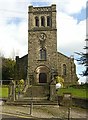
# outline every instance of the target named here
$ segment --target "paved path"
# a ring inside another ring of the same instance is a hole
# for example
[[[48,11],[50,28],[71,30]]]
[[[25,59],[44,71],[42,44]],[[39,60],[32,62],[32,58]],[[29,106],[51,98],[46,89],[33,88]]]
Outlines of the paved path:
[[[3,105],[4,106],[0,106],[0,113],[2,113],[3,118],[6,114],[7,115],[19,118],[31,118],[35,119],[44,118],[50,118],[55,119],[53,118],[57,118],[61,119],[60,118],[64,120],[64,118],[68,118],[68,109],[64,107],[60,106],[48,105],[46,106],[42,105],[44,106],[40,105],[41,106],[37,105],[33,106],[32,115],[30,115],[30,106],[17,106]],[[80,118],[84,120],[85,117],[85,120],[87,120],[87,111],[85,109],[79,108],[74,108],[76,107],[72,108],[71,107],[70,114],[70,118]]]

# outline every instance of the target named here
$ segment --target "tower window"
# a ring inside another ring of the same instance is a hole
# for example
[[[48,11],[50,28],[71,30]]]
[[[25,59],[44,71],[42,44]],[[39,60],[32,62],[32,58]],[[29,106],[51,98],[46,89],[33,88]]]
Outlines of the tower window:
[[[41,20],[41,26],[45,26],[45,19],[42,15]]]
[[[37,17],[35,17],[35,26],[39,26],[39,18]]]
[[[40,60],[46,60],[46,49],[43,49],[43,47],[40,51]]]
[[[66,75],[66,66],[67,65],[63,64],[63,75]]]
[[[48,15],[47,18],[47,26],[51,26],[51,19]]]

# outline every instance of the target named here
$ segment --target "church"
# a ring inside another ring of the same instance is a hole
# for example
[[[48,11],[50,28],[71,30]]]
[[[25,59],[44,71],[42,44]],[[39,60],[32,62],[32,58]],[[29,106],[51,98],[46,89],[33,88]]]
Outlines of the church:
[[[49,92],[50,85],[54,84],[51,82],[52,76],[56,74],[64,79],[64,86],[72,85],[77,83],[76,66],[74,63],[74,59],[73,57],[69,57],[57,51],[57,38],[56,13],[56,5],[54,4],[50,5],[52,6],[37,7],[29,6],[28,9],[28,54],[24,56],[21,58],[18,57],[20,56],[16,56],[16,79],[21,80],[19,79],[24,79],[29,86],[32,85],[32,90],[34,97],[38,96],[43,97],[45,97],[49,95],[50,91]],[[27,88],[27,94],[26,94],[28,97],[28,90],[31,88]],[[37,95],[36,93],[37,91]],[[41,94],[38,94],[39,93]]]

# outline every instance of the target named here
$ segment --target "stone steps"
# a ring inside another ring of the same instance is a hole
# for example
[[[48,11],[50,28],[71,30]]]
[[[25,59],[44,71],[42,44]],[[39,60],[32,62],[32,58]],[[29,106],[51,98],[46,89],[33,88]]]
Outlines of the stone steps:
[[[12,101],[7,101],[6,104],[11,105],[31,105],[29,104],[33,103],[33,105],[58,105],[58,102],[56,101],[42,100],[37,100],[25,99],[26,100],[21,99],[23,100],[18,100],[14,101],[10,102]]]

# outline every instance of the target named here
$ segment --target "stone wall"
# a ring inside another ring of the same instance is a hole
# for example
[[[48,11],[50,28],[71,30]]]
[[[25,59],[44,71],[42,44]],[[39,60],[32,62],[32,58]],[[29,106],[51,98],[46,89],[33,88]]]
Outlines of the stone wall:
[[[17,63],[16,63],[18,67],[17,68],[17,75],[19,79],[21,78],[26,79],[27,76],[30,82],[30,79],[31,75],[34,81],[40,81],[36,79],[36,69],[39,68],[37,71],[41,71],[39,67],[42,66],[46,66],[44,67],[48,68],[48,72],[46,71],[48,78],[48,82],[52,81],[51,80],[51,73],[52,68],[57,71],[59,76],[63,77],[65,82],[64,83],[65,85],[74,84],[76,83],[77,77],[76,72],[76,68],[74,63],[74,59],[66,56],[57,51],[57,36],[56,19],[56,5],[50,5],[52,6],[42,7],[37,7],[29,6],[28,17],[28,55],[25,56],[19,59],[19,58],[16,59]],[[40,51],[41,49],[45,49],[46,51],[46,58],[45,60],[41,60],[40,55]],[[50,24],[51,22],[50,26],[47,26],[47,17],[48,15],[51,19]],[[35,17],[38,17],[39,23],[39,24],[37,27],[35,24]],[[64,63],[66,66],[66,75],[63,75],[63,67]],[[40,35],[43,34],[45,35],[45,39],[42,40],[45,40],[41,42],[40,39]],[[45,22],[44,26],[41,26],[41,17],[44,17],[44,22]],[[28,73],[27,71],[28,69]]]
[[[52,68],[56,69],[57,68],[57,64],[56,60],[57,56],[57,37],[56,20],[56,5],[50,5],[52,6],[44,7],[37,7],[29,6],[28,23],[28,77],[30,80],[30,75],[34,75],[35,83],[36,81],[36,77],[35,73],[36,69],[40,66],[47,66],[45,67],[49,68],[49,73],[48,73],[50,76],[48,78],[48,82],[50,81],[50,77],[51,75],[50,74]],[[40,56],[40,51],[41,49],[45,49],[46,51],[46,58],[47,59],[43,60],[40,58],[41,54]],[[44,39],[46,40],[42,41],[42,45],[40,39],[41,34],[44,34],[46,38]],[[50,17],[50,26],[47,26],[47,17]],[[41,17],[44,17],[44,26],[41,25]],[[36,16],[38,18],[38,22],[39,22],[38,26],[36,26],[35,20]]]
[[[56,17],[56,5],[50,5],[52,6],[42,7],[37,7],[29,6],[28,13],[28,55],[25,56],[21,58],[17,57],[16,59],[16,63],[17,73],[18,79],[26,79],[27,77],[29,87],[28,88],[26,92],[30,98],[31,93],[29,93],[30,89],[30,85],[32,85],[33,91],[32,89],[32,93],[35,97],[44,96],[48,97],[47,94],[49,94],[51,100],[55,98],[54,93],[56,92],[55,88],[55,84],[53,84],[54,78],[55,73],[58,73],[58,75],[64,78],[64,85],[67,85],[76,83],[76,71],[75,67],[74,60],[73,58],[70,58],[62,54],[57,52],[57,36]],[[64,76],[63,71],[63,63],[66,67],[66,73]],[[41,50],[45,50],[45,54],[43,51],[41,55]],[[46,84],[48,84],[48,89],[46,88]],[[50,20],[48,21],[47,17],[48,18],[49,16]],[[38,93],[35,92],[39,91],[38,92]],[[49,25],[47,24],[50,23]]]
[[[28,88],[27,91],[24,96],[27,97],[31,97],[31,96],[35,98],[36,97],[41,97],[39,98],[45,97],[49,97],[49,87],[46,83],[46,85],[34,85]]]
[[[47,55],[50,56],[46,59],[48,59],[47,61],[43,61],[39,60],[39,55],[35,52],[32,56],[32,53],[30,56],[31,60],[30,58],[30,63],[32,66],[30,70],[30,73],[33,73],[39,65],[44,65],[48,67],[46,68],[51,68],[53,66],[57,71],[59,76],[62,76],[64,79],[64,84],[65,86],[73,84],[76,84],[77,77],[76,72],[76,67],[74,63],[74,59],[66,56],[59,52],[56,53],[58,54],[54,53],[56,54],[52,56],[52,52],[51,55]],[[18,72],[16,72],[19,79],[23,79],[21,78],[26,79],[27,77],[28,62],[27,64],[28,60],[28,55],[23,56],[25,57],[20,58],[16,57],[16,63],[17,69],[16,67],[17,71]],[[66,75],[63,75],[63,64],[66,64]],[[52,74],[50,72],[50,69],[48,74]],[[34,56],[36,59],[37,60],[34,60]],[[50,77],[47,78],[50,79]]]
[[[76,98],[72,98],[72,105],[75,106],[88,109],[88,99]]]
[[[23,80],[27,79],[27,75],[28,61],[28,55],[26,55],[20,58],[18,57],[20,56],[16,56],[16,60],[15,73],[15,78],[16,80],[25,79]]]
[[[29,15],[28,13],[28,30],[43,30],[41,29],[46,30],[46,28],[45,27],[50,28],[53,27],[51,28],[56,29],[56,5],[53,4],[53,5],[45,7],[37,7],[29,6],[28,11]],[[49,16],[50,16],[52,21],[51,22],[51,26],[47,26],[46,20],[48,15]],[[45,18],[45,26],[43,27],[42,25],[41,27],[41,21],[40,20],[43,15]],[[39,25],[37,28],[35,25],[35,19],[36,15],[39,19]]]
[[[28,49],[29,48],[28,50],[29,54],[28,53],[29,57],[28,58],[29,62],[28,60],[29,68],[29,72],[34,72],[34,71],[36,68],[37,67],[40,65],[45,65],[49,67],[49,68],[54,67],[58,66],[57,65],[56,58],[57,56],[56,51],[56,47],[57,49],[55,38],[56,40],[56,32],[54,31],[41,31],[46,34],[47,34],[47,37],[45,42],[45,46],[44,46],[46,50],[47,57],[46,60],[40,60],[40,51],[41,47],[39,41],[39,39],[40,31],[35,31],[37,32],[33,32],[31,33],[30,31],[29,40],[29,45]],[[53,42],[53,47],[52,45]]]
[[[76,69],[76,67],[74,63],[74,58],[72,58],[68,57],[63,54],[59,52],[58,53],[58,63],[57,64],[58,68],[57,66],[58,74],[58,75],[63,77],[64,79],[64,83],[65,85],[72,84],[76,84],[77,80]],[[63,67],[64,63],[66,66],[66,75],[63,74]]]
[[[88,104],[88,99],[78,98],[76,98],[72,97],[71,106],[69,107],[76,106],[74,107],[79,107],[83,108],[88,109],[88,105],[87,102]],[[63,105],[63,96],[58,96],[58,103],[59,105]]]

